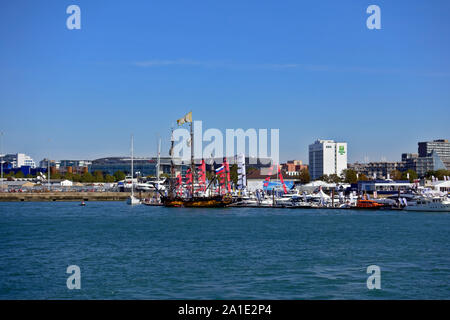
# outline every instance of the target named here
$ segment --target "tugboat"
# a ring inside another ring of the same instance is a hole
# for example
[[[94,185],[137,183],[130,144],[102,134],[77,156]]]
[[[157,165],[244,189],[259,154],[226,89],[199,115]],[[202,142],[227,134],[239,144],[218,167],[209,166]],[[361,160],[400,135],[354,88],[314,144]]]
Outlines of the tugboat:
[[[197,180],[194,159],[194,140],[192,116],[192,112],[190,112],[176,122],[180,125],[186,123],[190,123],[190,139],[191,153],[190,176],[191,174],[190,183],[190,189],[187,195],[183,196],[176,193],[175,180],[175,171],[173,157],[174,140],[172,134],[170,151],[171,159],[171,177],[169,181],[169,186],[168,195],[161,194],[161,203],[167,207],[183,207],[206,208],[215,208],[226,207],[232,203],[232,197],[230,193],[213,195],[211,191],[207,196],[208,187],[209,188],[214,180],[209,184],[209,186],[204,188],[202,194],[196,193],[194,191],[194,185]],[[229,168],[227,168],[228,172],[226,172],[229,179]],[[205,176],[202,177],[205,181]],[[229,181],[226,178],[225,181]]]

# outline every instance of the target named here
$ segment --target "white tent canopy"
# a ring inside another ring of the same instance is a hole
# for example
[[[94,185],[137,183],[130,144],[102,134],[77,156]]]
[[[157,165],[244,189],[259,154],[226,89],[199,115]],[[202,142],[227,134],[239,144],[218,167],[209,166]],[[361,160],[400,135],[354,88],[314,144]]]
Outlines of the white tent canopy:
[[[69,187],[73,185],[73,182],[69,180],[64,180],[60,182],[61,187],[62,186]]]

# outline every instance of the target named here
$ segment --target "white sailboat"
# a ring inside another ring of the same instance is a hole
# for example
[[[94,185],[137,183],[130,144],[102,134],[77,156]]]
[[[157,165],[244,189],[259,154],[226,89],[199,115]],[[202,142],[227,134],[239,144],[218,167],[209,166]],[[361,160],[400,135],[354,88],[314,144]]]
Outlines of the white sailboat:
[[[127,204],[131,205],[135,205],[140,204],[140,200],[134,196],[134,182],[133,177],[134,177],[133,158],[134,155],[133,150],[133,134],[131,137],[131,178],[132,180],[131,193],[130,197],[127,200]]]

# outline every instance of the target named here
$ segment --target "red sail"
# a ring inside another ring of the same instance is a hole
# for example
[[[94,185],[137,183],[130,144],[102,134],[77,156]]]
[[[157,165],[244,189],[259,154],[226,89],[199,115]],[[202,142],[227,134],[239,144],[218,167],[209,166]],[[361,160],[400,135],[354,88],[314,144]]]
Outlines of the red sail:
[[[186,179],[186,184],[192,184],[192,175],[190,167],[189,169],[187,169],[185,177]]]
[[[280,166],[278,166],[278,171],[280,182],[282,183],[285,195],[287,192],[286,185],[285,185],[284,181],[280,168]]]
[[[230,176],[230,172],[229,163],[228,163],[226,158],[224,158],[224,165],[226,173],[227,184],[228,188],[227,188],[229,193],[231,193],[231,189]]]
[[[177,183],[176,187],[177,191],[177,195],[181,195],[182,189],[182,178],[181,174],[178,174],[176,178],[177,178],[176,184]]]
[[[200,187],[199,190],[201,191],[205,191],[206,189],[206,167],[205,162],[202,158],[202,161],[201,166],[200,164],[198,171],[199,169],[199,183]]]

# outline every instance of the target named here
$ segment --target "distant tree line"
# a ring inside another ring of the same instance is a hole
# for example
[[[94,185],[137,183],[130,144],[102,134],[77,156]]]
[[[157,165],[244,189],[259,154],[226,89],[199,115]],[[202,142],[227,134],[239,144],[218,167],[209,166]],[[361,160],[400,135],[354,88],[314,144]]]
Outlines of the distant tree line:
[[[75,182],[87,183],[102,182],[111,183],[123,180],[125,179],[125,173],[119,170],[112,175],[108,174],[104,174],[100,171],[94,171],[92,174],[88,172],[80,174],[68,173],[62,174],[57,172],[49,175],[51,179],[62,180],[69,180]],[[24,176],[23,172],[19,171],[15,173],[12,171],[4,175],[5,178],[36,178],[36,175],[30,175]]]

